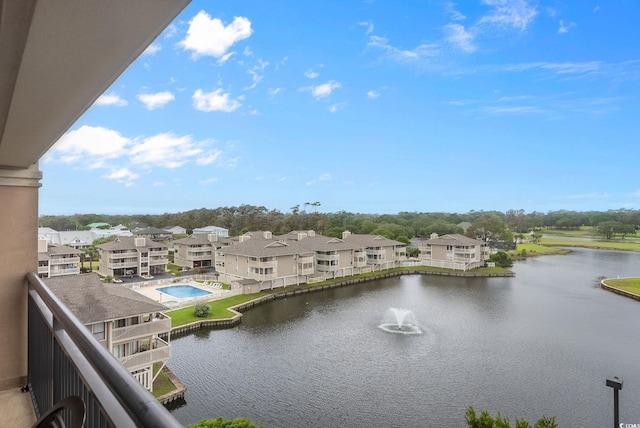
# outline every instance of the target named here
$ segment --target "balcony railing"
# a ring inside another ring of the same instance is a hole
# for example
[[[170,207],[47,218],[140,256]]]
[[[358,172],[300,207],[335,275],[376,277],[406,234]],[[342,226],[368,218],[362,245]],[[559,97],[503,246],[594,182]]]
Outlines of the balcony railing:
[[[156,338],[152,341],[153,349],[142,351],[123,357],[119,358],[119,360],[126,368],[130,370],[150,365],[154,363],[167,361],[171,355],[171,345],[162,339]]]
[[[80,263],[80,258],[78,257],[67,257],[63,258],[51,257],[49,263],[50,265],[63,264],[76,264]]]
[[[275,268],[279,265],[277,260],[269,260],[265,261],[257,260],[253,260],[249,259],[248,265],[249,267],[264,268]]]
[[[137,260],[138,256],[138,252],[136,251],[127,251],[129,252],[115,253],[108,253],[108,258],[111,259],[120,259],[133,258]]]
[[[339,261],[340,257],[339,254],[328,254],[316,253],[316,260],[319,261]]]
[[[86,408],[86,427],[178,427],[182,426],[127,370],[89,331],[34,273],[28,273],[28,383],[35,413],[37,418],[48,411],[56,402],[73,395],[82,397]]]
[[[147,336],[157,335],[169,332],[171,329],[171,319],[164,315],[154,318],[150,321],[123,327],[112,329],[112,339],[113,343]]]

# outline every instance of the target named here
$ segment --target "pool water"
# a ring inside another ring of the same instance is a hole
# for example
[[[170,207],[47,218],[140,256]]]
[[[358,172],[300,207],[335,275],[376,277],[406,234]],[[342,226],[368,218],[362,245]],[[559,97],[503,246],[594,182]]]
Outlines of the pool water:
[[[156,289],[161,292],[169,295],[175,298],[187,298],[200,297],[213,294],[211,292],[203,290],[193,286],[189,285],[178,285],[174,286],[169,286]]]

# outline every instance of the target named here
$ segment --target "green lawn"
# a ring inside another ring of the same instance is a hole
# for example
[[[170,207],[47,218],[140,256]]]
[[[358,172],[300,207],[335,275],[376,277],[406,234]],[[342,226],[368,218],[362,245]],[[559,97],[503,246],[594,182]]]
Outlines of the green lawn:
[[[161,396],[170,392],[176,389],[175,385],[171,382],[166,374],[163,370],[156,379],[153,384],[153,394],[155,398],[161,397]],[[154,375],[159,368],[159,364],[154,364]]]
[[[228,298],[209,302],[211,309],[210,317],[204,318],[196,317],[194,314],[194,307],[192,306],[165,312],[172,320],[172,327],[175,327],[206,319],[223,319],[233,317],[235,314],[227,309],[231,307],[269,294],[262,292],[253,294],[232,296]]]
[[[618,278],[614,279],[606,279],[605,284],[614,288],[620,289],[620,290],[640,295],[640,278]]]
[[[615,249],[631,251],[640,251],[640,243],[636,240],[613,240],[609,241],[605,240],[592,240],[594,241],[586,240],[564,239],[558,238],[544,238],[540,241],[542,245],[553,246],[558,246],[594,248]]]
[[[528,256],[539,255],[563,254],[567,254],[567,250],[539,244],[523,243],[525,244],[518,244],[516,249],[515,254],[519,255],[522,251],[522,250],[526,250]]]

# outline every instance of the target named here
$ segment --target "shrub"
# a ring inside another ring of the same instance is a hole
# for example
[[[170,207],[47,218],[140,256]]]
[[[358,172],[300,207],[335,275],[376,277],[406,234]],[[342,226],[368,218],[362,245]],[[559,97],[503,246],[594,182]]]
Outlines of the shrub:
[[[211,312],[211,307],[206,303],[198,303],[195,305],[194,312],[194,316],[204,318],[209,316]]]
[[[216,418],[218,419],[202,420],[194,424],[188,425],[187,428],[264,428],[263,426],[254,424],[252,421],[246,418],[237,418],[232,421],[221,418]]]

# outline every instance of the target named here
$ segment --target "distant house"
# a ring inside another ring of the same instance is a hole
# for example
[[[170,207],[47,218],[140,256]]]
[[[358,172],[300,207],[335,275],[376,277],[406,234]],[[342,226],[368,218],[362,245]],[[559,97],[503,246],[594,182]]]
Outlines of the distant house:
[[[166,240],[172,237],[172,233],[166,230],[154,227],[146,227],[148,228],[138,229],[132,233],[136,236],[149,238],[155,241],[161,241]]]
[[[67,245],[77,249],[85,248],[91,245],[96,238],[91,231],[64,231],[58,232],[59,240],[59,245]]]
[[[89,330],[98,341],[125,366],[140,383],[151,392],[153,388],[154,373],[153,368],[154,364],[164,366],[171,356],[171,347],[169,343],[169,337],[171,329],[171,319],[163,313],[167,307],[121,285],[101,282],[96,274],[85,274],[72,277],[63,277],[44,279],[45,283],[53,292]]]
[[[163,229],[175,235],[182,235],[186,234],[186,230],[184,227],[178,226],[166,226],[168,227],[164,227]]]
[[[38,239],[38,277],[45,278],[67,275],[78,275],[80,272],[80,266],[82,251],[71,247],[66,246],[52,245],[48,243],[46,239]]]
[[[419,257],[422,265],[429,266],[466,271],[472,269],[484,266],[489,257],[489,248],[487,243],[458,234],[452,234],[440,236],[434,233],[430,238],[421,242]]]
[[[197,228],[193,229],[193,234],[215,234],[219,236],[219,237],[223,237],[225,238],[229,236],[229,230],[221,227],[213,226],[205,226],[207,227]]]
[[[156,242],[146,237],[118,237],[113,241],[103,244],[97,246],[100,256],[99,269],[99,273],[104,276],[111,276],[115,277],[126,276],[138,276],[143,277],[155,274],[165,273],[167,269],[168,259],[168,247],[161,243]]]

